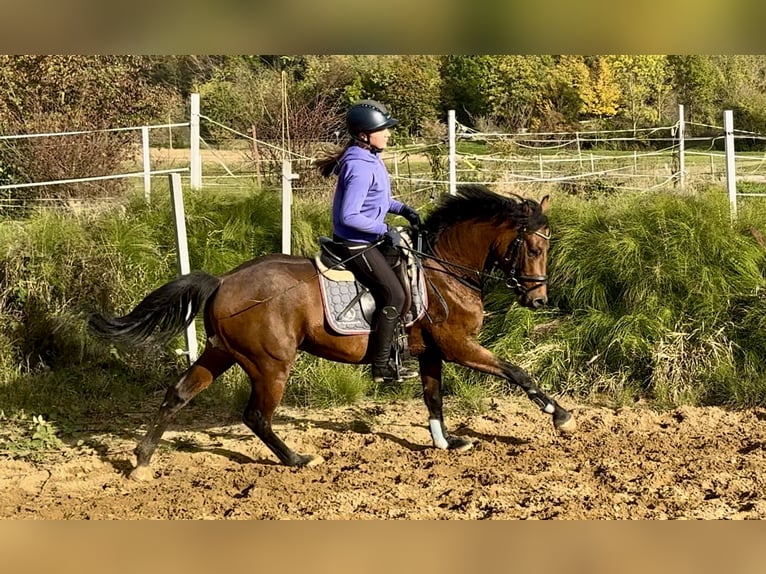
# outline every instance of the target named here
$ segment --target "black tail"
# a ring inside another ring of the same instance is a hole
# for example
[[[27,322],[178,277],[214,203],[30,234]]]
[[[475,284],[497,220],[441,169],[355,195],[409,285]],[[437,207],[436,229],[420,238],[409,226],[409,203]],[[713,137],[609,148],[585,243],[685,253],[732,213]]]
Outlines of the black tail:
[[[202,271],[196,271],[180,277],[160,287],[148,295],[129,313],[122,317],[109,318],[97,313],[91,314],[88,319],[88,325],[96,335],[115,342],[133,344],[145,341],[157,330],[158,339],[167,340],[181,333],[193,320],[207,299],[212,296],[219,287],[220,278]]]

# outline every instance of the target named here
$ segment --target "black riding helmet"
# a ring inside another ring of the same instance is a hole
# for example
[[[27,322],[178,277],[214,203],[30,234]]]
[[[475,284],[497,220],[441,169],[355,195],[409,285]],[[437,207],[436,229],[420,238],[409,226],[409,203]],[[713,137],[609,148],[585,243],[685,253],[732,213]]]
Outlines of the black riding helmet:
[[[370,133],[393,127],[399,122],[391,116],[385,105],[373,100],[361,100],[352,106],[348,111],[346,119],[348,132],[353,136],[357,136],[361,133]]]

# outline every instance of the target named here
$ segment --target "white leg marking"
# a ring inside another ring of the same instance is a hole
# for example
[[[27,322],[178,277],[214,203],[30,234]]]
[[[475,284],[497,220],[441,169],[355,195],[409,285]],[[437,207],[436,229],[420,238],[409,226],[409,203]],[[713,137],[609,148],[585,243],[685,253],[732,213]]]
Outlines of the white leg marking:
[[[430,430],[432,437],[433,443],[436,448],[443,449],[448,449],[448,443],[442,432],[441,422],[436,419],[430,419],[429,422]]]

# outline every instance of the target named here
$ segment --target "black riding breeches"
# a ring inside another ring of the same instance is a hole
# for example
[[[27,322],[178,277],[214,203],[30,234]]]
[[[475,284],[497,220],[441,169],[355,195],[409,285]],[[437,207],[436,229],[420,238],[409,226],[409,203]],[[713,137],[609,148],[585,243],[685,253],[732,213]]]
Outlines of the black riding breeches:
[[[377,308],[381,309],[386,306],[394,306],[401,316],[405,303],[406,295],[400,280],[392,266],[399,264],[400,258],[397,250],[389,245],[381,245],[370,248],[370,244],[355,243],[339,240],[336,236],[335,240],[343,246],[343,259],[347,260],[345,265],[365,287],[369,289],[375,300]]]

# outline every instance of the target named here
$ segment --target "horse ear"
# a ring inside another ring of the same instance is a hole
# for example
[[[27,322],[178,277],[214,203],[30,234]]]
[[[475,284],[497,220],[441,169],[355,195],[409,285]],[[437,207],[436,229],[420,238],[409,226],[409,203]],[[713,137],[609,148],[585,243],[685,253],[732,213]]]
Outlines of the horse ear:
[[[549,206],[549,196],[547,195],[545,196],[544,196],[540,203],[541,211],[544,215],[547,211]]]

